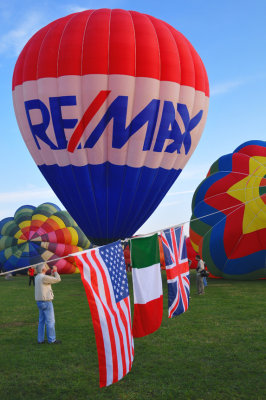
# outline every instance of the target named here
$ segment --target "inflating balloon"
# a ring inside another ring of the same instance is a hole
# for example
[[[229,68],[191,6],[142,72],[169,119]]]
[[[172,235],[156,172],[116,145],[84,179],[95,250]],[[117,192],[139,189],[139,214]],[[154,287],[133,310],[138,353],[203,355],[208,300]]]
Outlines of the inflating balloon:
[[[187,237],[186,239],[187,257],[191,262],[190,266],[188,267],[191,269],[196,269],[197,267],[198,262],[195,258],[197,254],[193,247],[191,242],[190,237]]]
[[[164,253],[163,245],[161,235],[158,235],[159,246],[160,260],[160,264],[162,269],[165,270],[166,268],[165,258]]]
[[[18,124],[26,144],[37,165],[62,203],[92,242],[101,244],[132,236],[154,211],[179,175],[195,149],[200,138],[206,121],[209,99],[208,78],[202,61],[190,43],[182,34],[165,22],[138,12],[121,10],[100,9],[76,13],[54,21],[36,33],[25,46],[18,59],[13,73],[13,101]]]
[[[190,223],[190,238],[195,251],[199,253],[208,266],[208,270],[215,276],[231,279],[249,279],[266,278],[266,141],[250,141],[241,145],[231,154],[224,155],[213,164],[205,180],[199,185],[194,194],[192,204],[192,215]]]
[[[67,274],[76,272],[76,266],[74,257],[69,257],[58,260],[59,257],[63,257],[68,255],[88,248],[90,243],[85,235],[66,211],[61,211],[55,204],[49,203],[44,203],[37,207],[29,205],[24,205],[17,210],[13,217],[6,218],[0,221],[0,264],[3,271],[11,271],[16,269],[46,261],[50,261],[49,266],[57,266],[58,272],[62,274]]]
[[[198,264],[198,260],[195,259],[195,258],[197,254],[193,247],[189,236],[186,238],[187,256],[190,261],[191,259],[191,263],[189,267],[190,271],[192,269],[196,269]],[[208,269],[206,262],[205,263],[205,268],[208,272],[209,273],[208,278],[222,278],[220,277],[214,276]]]

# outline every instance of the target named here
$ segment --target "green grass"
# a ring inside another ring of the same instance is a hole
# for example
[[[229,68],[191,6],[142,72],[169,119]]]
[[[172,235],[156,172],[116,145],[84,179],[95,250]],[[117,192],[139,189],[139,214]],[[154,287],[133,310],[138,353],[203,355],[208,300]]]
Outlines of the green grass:
[[[164,297],[164,315],[161,328],[153,334],[143,338],[135,339],[135,358],[131,372],[119,382],[106,388],[99,389],[98,363],[96,347],[89,309],[84,289],[79,275],[62,276],[62,282],[54,286],[55,298],[54,302],[57,338],[62,340],[62,346],[37,345],[37,330],[38,310],[34,300],[34,288],[28,286],[28,277],[18,276],[11,281],[0,278],[0,400],[92,400],[96,399],[133,400],[169,400],[173,399],[218,400],[235,399],[266,400],[266,342],[265,281],[242,281],[208,280],[208,286],[204,296],[197,296],[195,288],[195,275],[192,271],[191,280],[191,296],[189,310],[182,315],[172,320],[167,318],[167,291],[165,273],[163,273]],[[129,275],[130,293],[132,293],[131,275]]]

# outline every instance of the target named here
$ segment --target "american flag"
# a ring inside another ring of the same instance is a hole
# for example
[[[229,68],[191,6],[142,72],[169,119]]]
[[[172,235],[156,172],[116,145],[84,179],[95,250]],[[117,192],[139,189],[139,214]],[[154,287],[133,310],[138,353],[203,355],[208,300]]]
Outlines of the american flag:
[[[183,228],[183,226],[179,227],[164,230],[161,236],[162,240],[165,259],[168,288],[168,313],[169,319],[184,312],[188,309],[189,301],[190,288],[189,269],[185,239]]]
[[[81,273],[81,277],[84,285],[92,317],[98,354],[100,381],[100,387],[107,386],[118,381],[131,370],[134,356],[134,345],[132,333],[130,302],[127,276],[122,247],[120,241],[85,252],[76,256],[76,261]]]

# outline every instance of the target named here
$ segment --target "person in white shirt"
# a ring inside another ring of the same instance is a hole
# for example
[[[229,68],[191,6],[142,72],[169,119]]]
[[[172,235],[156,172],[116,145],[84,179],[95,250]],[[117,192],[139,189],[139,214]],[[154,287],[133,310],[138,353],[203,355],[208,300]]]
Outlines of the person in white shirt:
[[[37,276],[35,278],[35,298],[39,311],[38,336],[38,344],[42,344],[45,343],[45,327],[46,331],[47,340],[49,344],[60,344],[62,341],[56,340],[55,325],[55,321],[54,310],[52,301],[54,297],[53,291],[50,285],[60,282],[61,278],[57,271],[57,268],[54,266],[52,270],[52,276],[46,275],[46,273],[49,269],[48,263],[39,264],[36,268],[37,272]]]
[[[196,270],[196,277],[197,293],[200,295],[204,294],[204,284],[203,280],[204,278],[201,273],[205,268],[203,260],[202,261],[199,255],[195,255],[197,256],[195,258],[198,262]]]

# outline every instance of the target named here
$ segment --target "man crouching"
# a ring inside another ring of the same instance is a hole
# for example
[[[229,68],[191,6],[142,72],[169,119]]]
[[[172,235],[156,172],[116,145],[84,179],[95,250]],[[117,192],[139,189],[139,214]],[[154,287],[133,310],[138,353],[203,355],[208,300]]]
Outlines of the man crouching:
[[[61,278],[57,271],[57,267],[54,266],[52,269],[52,276],[46,275],[46,273],[49,269],[48,263],[44,263],[40,264],[36,267],[37,273],[35,280],[35,298],[39,311],[38,338],[38,344],[42,344],[45,343],[44,336],[45,338],[45,326],[46,330],[47,339],[49,344],[60,344],[62,341],[56,340],[55,325],[55,321],[54,310],[52,301],[54,297],[53,291],[50,285],[61,281]]]

